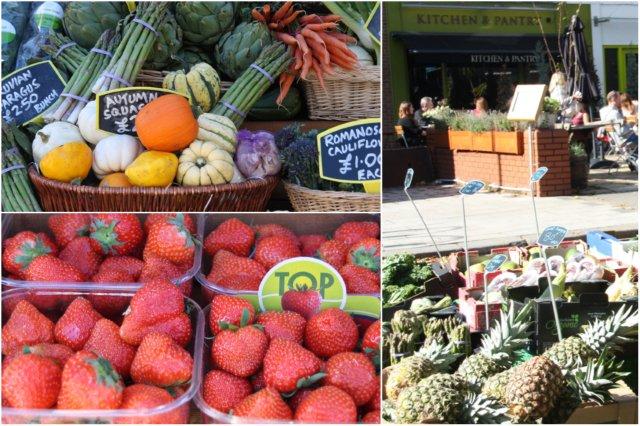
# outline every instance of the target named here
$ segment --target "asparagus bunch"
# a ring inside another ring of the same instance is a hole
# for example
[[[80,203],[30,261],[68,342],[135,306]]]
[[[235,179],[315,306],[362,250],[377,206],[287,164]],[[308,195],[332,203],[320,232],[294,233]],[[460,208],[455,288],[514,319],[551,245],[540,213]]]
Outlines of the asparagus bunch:
[[[2,129],[2,211],[19,212],[42,211],[31,186],[28,176],[26,163],[22,157],[18,148],[18,144],[21,146],[30,145],[27,137],[16,127],[3,124]]]
[[[75,73],[74,73],[65,86],[64,93],[72,96],[60,96],[56,102],[42,115],[46,122],[61,121],[66,121],[73,124],[77,122],[79,113],[86,104],[82,99],[88,100],[92,95],[91,89],[94,82],[105,68],[109,62],[110,58],[103,53],[91,50],[86,56]],[[100,37],[97,42],[95,48],[104,51],[112,53],[120,39],[118,31],[110,30],[106,30]]]
[[[122,87],[128,85],[122,81],[133,83],[144,64],[157,38],[157,34],[140,21],[145,23],[154,29],[158,29],[167,18],[168,2],[142,2],[137,5],[136,11],[126,18],[122,40],[114,53],[113,57],[92,88],[93,92],[97,94],[106,91]]]
[[[70,75],[74,74],[88,54],[88,51],[79,45],[74,43],[71,39],[57,32],[53,31],[48,35],[48,42],[42,48],[46,53],[50,55],[53,61],[58,67],[63,69]],[[62,46],[69,46],[64,48],[60,50]]]
[[[223,97],[214,107],[212,113],[225,116],[231,119],[239,129],[247,113],[266,91],[268,90],[272,83],[262,72],[255,68],[250,67],[246,70],[240,76],[227,91]],[[255,62],[256,65],[265,71],[275,80],[286,70],[292,59],[291,53],[283,43],[279,42],[275,42],[264,49]],[[232,105],[235,111],[227,105]]]

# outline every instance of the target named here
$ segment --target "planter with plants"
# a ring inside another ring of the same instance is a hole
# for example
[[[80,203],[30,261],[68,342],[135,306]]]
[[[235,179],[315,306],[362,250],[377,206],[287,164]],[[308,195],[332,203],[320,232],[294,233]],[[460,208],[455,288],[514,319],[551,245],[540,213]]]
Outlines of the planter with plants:
[[[449,148],[453,150],[462,150],[522,155],[523,151],[523,137],[522,132],[514,129],[514,125],[506,119],[506,114],[492,112],[482,117],[475,117],[466,113],[457,113],[450,117],[448,121],[449,129]]]
[[[571,176],[571,187],[575,189],[583,189],[588,186],[589,168],[588,156],[582,144],[576,143],[572,143],[569,147],[570,166]]]
[[[561,108],[560,102],[550,97],[545,97],[543,103],[543,108],[542,112],[539,117],[537,124],[537,128],[544,128],[553,129],[556,122],[556,119]]]

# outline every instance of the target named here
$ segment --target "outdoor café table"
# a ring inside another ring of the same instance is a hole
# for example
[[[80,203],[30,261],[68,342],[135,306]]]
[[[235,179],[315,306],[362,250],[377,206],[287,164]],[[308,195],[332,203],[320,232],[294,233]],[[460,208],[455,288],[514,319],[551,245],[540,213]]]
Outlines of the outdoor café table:
[[[591,167],[598,163],[598,167],[602,167],[601,161],[606,161],[604,157],[604,149],[602,149],[602,143],[597,140],[594,130],[604,126],[613,125],[617,123],[614,119],[608,121],[596,121],[581,125],[572,126],[569,122],[566,126],[566,130],[570,133],[570,139],[574,132],[589,130],[591,131],[591,138],[592,148],[590,162]]]

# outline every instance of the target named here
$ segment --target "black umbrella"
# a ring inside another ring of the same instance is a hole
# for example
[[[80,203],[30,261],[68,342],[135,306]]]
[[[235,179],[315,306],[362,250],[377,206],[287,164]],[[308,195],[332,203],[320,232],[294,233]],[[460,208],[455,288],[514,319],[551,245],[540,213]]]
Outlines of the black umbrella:
[[[571,23],[562,39],[562,47],[563,63],[567,77],[567,82],[570,95],[578,91],[582,93],[582,101],[589,105],[594,105],[600,98],[597,82],[597,77],[592,66],[584,35],[584,25],[578,16],[574,15],[571,19]]]

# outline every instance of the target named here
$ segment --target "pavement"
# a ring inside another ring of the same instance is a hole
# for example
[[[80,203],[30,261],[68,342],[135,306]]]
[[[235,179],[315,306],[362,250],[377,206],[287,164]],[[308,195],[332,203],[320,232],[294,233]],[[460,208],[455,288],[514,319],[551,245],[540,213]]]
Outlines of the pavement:
[[[567,238],[584,236],[588,230],[599,230],[626,237],[638,233],[638,174],[623,166],[610,174],[606,169],[590,170],[589,187],[578,194],[570,196],[536,198],[540,230],[551,225],[560,225],[568,229]],[[536,240],[536,230],[531,199],[529,195],[501,191],[495,192],[483,191],[465,199],[465,206],[469,248],[482,250],[525,240],[531,242]],[[409,189],[410,193],[442,253],[464,249],[464,236],[461,201],[457,185],[427,185]],[[382,219],[383,256],[399,252],[409,252],[417,254],[431,254],[436,252],[416,212],[401,188],[385,188],[383,192]]]

